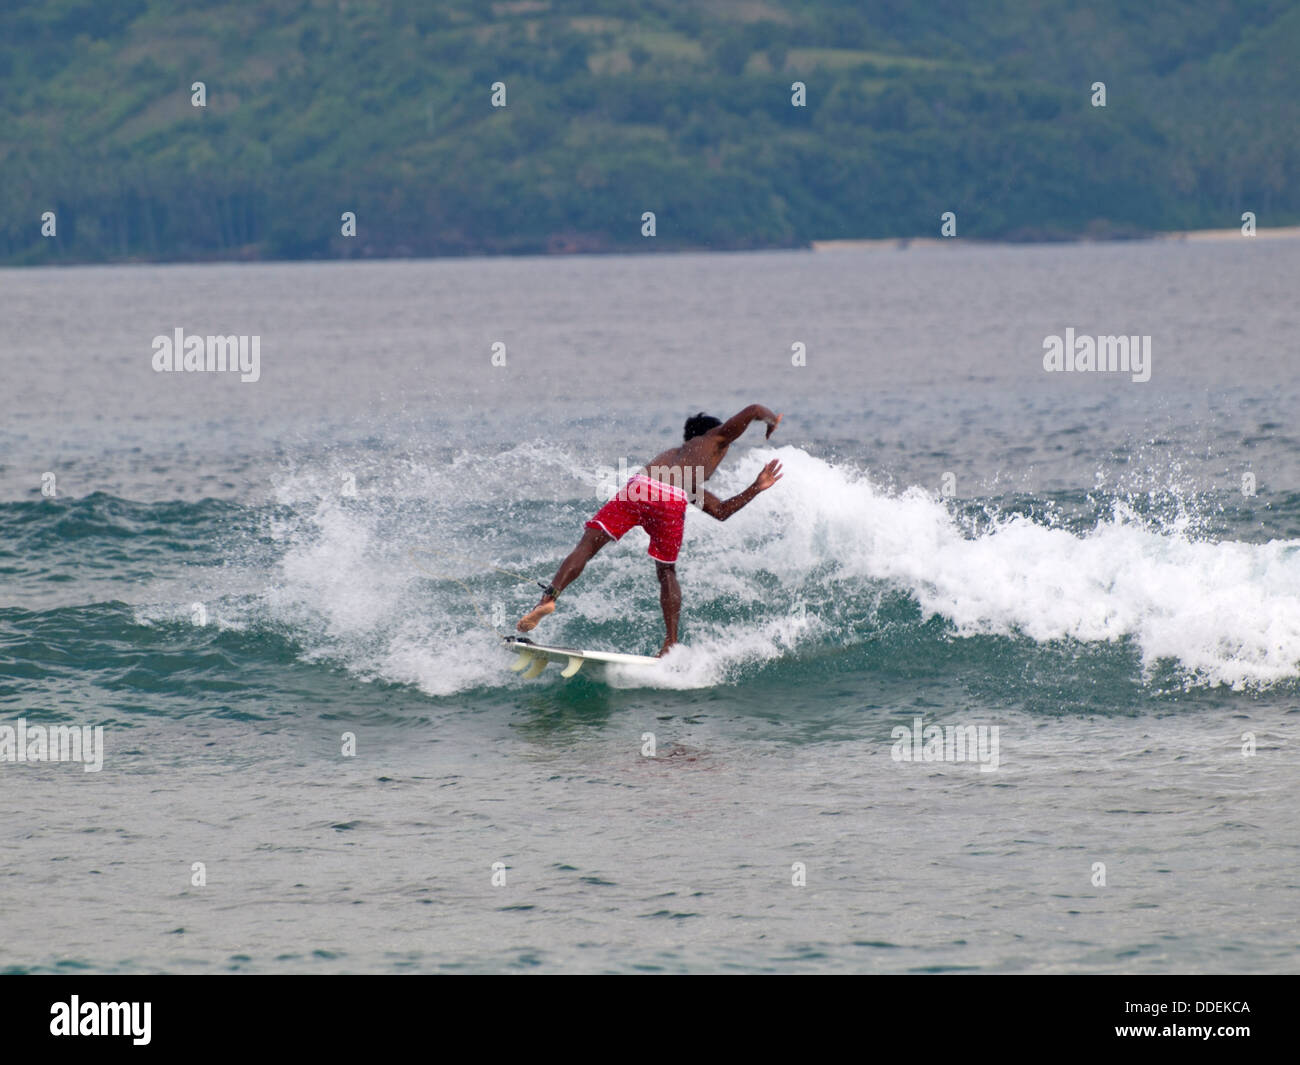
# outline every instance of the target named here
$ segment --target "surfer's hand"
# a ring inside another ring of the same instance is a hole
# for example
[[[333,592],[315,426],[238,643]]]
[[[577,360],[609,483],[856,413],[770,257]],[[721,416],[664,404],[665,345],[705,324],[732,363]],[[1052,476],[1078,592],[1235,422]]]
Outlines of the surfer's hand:
[[[771,421],[768,425],[765,438],[769,439],[779,424],[782,419],[783,415],[777,414],[774,421]]]
[[[759,492],[768,489],[783,476],[780,460],[772,460],[763,469],[754,481],[754,486]]]

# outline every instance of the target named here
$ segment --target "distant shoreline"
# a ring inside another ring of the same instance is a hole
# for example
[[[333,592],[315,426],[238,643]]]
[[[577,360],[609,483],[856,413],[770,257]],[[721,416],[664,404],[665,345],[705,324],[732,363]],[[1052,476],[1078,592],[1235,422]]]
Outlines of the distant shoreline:
[[[809,247],[815,252],[906,250],[915,247],[933,247],[963,243],[998,244],[1013,246],[1040,246],[1046,244],[1077,243],[1113,243],[1137,241],[1217,241],[1261,239],[1300,239],[1300,226],[1259,227],[1253,237],[1245,237],[1239,227],[1233,228],[1156,232],[1132,236],[1100,237],[1085,235],[1043,240],[1019,240],[968,238],[905,237],[889,238],[816,240],[810,242]]]
[[[368,249],[365,254],[288,256],[266,255],[258,244],[211,254],[180,257],[67,258],[48,262],[0,261],[0,270],[68,267],[142,265],[190,265],[428,261],[471,259],[565,258],[570,256],[717,254],[777,251],[802,251],[820,253],[867,251],[897,251],[944,246],[996,246],[1021,248],[1060,245],[1160,242],[1221,242],[1260,239],[1275,240],[1300,239],[1300,225],[1258,228],[1254,237],[1244,237],[1239,228],[1166,231],[1014,237],[903,237],[819,240],[766,247],[726,248],[686,245],[650,248],[551,243],[543,248],[513,251],[469,249],[431,254],[417,254],[402,246],[379,254]]]

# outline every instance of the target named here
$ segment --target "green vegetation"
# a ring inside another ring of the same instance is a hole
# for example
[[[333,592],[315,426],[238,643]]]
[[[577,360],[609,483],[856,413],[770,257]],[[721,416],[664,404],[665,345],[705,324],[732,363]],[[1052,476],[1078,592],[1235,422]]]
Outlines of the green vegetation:
[[[1041,239],[1239,225],[1242,211],[1256,211],[1261,226],[1300,222],[1300,6],[1286,0],[988,0],[984,3],[814,0],[525,0],[414,5],[356,0],[265,0],[219,6],[188,0],[17,0],[0,11],[0,260],[21,263],[146,259],[325,257],[794,246],[818,239],[937,235],[942,212],[955,211],[961,237]],[[40,215],[56,211],[58,239],[40,237]],[[340,236],[342,212],[357,212],[358,237]],[[791,82],[807,83],[807,107],[791,107]],[[640,235],[642,211],[656,212],[658,237]],[[506,83],[508,107],[490,107],[491,85]],[[1092,82],[1106,83],[1108,107],[1090,105]],[[190,106],[192,82],[206,83],[207,107]]]

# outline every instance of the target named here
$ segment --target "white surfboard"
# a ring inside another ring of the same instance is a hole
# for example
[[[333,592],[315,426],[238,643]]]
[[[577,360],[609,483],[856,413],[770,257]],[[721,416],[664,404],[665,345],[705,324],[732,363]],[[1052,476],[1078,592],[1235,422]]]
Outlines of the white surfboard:
[[[522,637],[506,636],[502,640],[509,649],[517,651],[518,655],[510,667],[513,671],[521,672],[523,677],[530,679],[537,677],[551,661],[562,661],[566,663],[561,675],[566,678],[574,676],[586,662],[632,665],[654,665],[660,663],[660,659],[648,656],[570,648],[565,648],[536,644]]]

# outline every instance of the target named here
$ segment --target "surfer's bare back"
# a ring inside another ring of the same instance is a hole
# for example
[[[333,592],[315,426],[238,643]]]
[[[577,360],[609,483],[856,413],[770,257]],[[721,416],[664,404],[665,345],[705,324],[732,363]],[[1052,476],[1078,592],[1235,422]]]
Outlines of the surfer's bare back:
[[[748,488],[726,501],[701,488],[726,455],[731,444],[742,435],[753,421],[766,423],[768,439],[783,417],[758,404],[752,404],[724,422],[701,412],[685,421],[683,445],[665,450],[635,476],[587,522],[580,542],[561,564],[540,602],[516,624],[519,631],[530,632],[543,618],[554,611],[559,593],[581,574],[587,562],[607,543],[620,539],[631,527],[641,525],[650,536],[648,554],[655,560],[660,586],[660,597],[667,633],[660,656],[676,643],[681,600],[675,567],[683,533],[686,504],[692,501],[713,518],[723,522],[783,477],[778,459],[768,463]]]

